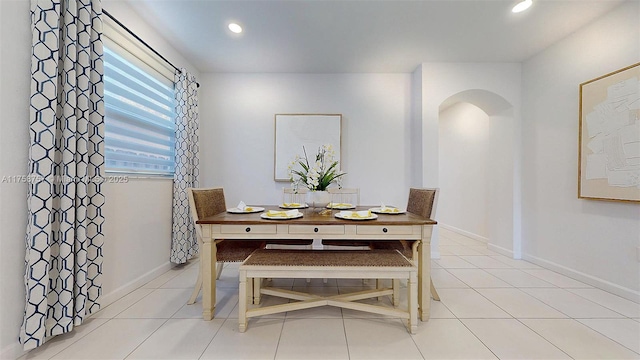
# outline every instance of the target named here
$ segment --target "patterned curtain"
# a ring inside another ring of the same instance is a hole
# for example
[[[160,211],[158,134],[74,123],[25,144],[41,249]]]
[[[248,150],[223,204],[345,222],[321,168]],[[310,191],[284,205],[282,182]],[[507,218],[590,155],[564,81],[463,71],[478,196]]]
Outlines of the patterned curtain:
[[[181,69],[175,73],[176,123],[175,168],[173,192],[173,219],[172,244],[170,261],[177,264],[184,263],[199,252],[195,229],[190,216],[187,189],[191,187],[198,187],[199,163],[198,131],[199,123],[197,91],[198,85],[194,76],[187,73],[186,69]]]
[[[101,185],[104,168],[104,123],[101,0],[31,0],[32,42],[29,169],[28,218],[26,233],[25,281],[26,301],[20,339],[25,351],[37,347],[53,336],[71,331],[75,325],[81,324],[87,315],[99,309],[98,299],[101,293],[102,251],[103,238],[102,227],[104,220],[101,208],[104,203]]]

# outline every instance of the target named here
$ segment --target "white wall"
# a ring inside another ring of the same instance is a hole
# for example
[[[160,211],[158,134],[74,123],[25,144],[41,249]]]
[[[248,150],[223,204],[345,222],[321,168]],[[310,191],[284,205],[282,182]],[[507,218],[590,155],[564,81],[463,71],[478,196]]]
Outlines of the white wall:
[[[440,223],[485,239],[488,239],[486,197],[488,190],[487,174],[489,137],[489,116],[477,106],[465,102],[461,102],[447,108],[440,113],[439,132],[439,177],[440,191],[437,212],[437,218]]]
[[[227,205],[233,205],[240,201],[257,204],[271,204],[281,202],[281,189],[290,183],[273,181],[274,127],[274,113],[339,113],[343,115],[342,134],[342,167],[347,173],[344,179],[344,186],[361,188],[361,204],[374,205],[382,202],[406,207],[408,188],[412,183],[411,143],[410,74],[203,74],[200,97],[201,125],[201,173],[204,186],[224,186]]]
[[[0,123],[0,176],[22,175],[26,174],[29,120],[29,92],[31,39],[29,1],[0,1],[0,93],[0,108],[2,112]],[[26,199],[27,185],[2,182],[0,186],[0,359],[12,359],[19,353],[18,336],[24,309],[24,268],[26,220]]]
[[[101,302],[105,304],[127,293],[159,273],[169,268],[169,251],[171,235],[172,180],[139,180],[123,184],[105,184],[106,203],[104,209],[106,220],[104,227],[105,238],[103,272],[103,297]],[[0,49],[0,97],[2,116],[0,123],[0,176],[25,175],[27,168],[29,133],[29,98],[31,39],[29,1],[19,0],[1,0],[0,5],[0,37],[2,45]],[[27,185],[23,183],[0,183],[0,359],[17,358],[23,351],[17,340],[24,309],[24,269]],[[176,65],[194,69],[182,57],[148,27],[128,7],[117,1],[104,1],[104,8],[123,22]]]
[[[572,275],[590,283],[605,287],[627,297],[640,300],[640,264],[636,257],[636,247],[640,245],[640,204],[577,199],[579,84],[607,73],[638,62],[640,58],[640,2],[629,1],[602,18],[523,63],[523,116],[524,144],[523,179],[523,252],[525,257]]]

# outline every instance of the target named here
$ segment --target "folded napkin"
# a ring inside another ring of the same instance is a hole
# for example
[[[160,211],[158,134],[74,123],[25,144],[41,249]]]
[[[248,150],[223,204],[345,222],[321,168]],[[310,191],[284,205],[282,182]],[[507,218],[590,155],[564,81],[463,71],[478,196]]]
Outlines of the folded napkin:
[[[394,207],[388,207],[383,204],[385,203],[381,203],[380,212],[387,213],[394,213],[399,212],[399,209]]]
[[[371,211],[365,210],[363,211],[342,211],[339,213],[341,217],[348,218],[369,218],[372,216]]]
[[[250,212],[254,210],[253,207],[248,206],[242,201],[240,201],[236,208],[240,211],[245,212]]]
[[[302,205],[299,203],[283,203],[282,206],[285,207],[298,207]]]
[[[352,207],[352,204],[346,203],[331,203],[330,202],[329,207],[332,208],[348,207]]]
[[[299,213],[298,209],[294,209],[292,210],[286,211],[268,210],[267,213],[266,213],[268,217],[293,217],[298,215]]]

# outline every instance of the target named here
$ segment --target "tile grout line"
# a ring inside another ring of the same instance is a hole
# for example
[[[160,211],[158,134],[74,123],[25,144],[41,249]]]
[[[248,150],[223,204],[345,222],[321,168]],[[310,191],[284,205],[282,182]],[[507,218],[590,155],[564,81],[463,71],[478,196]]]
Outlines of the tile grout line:
[[[524,323],[519,319],[516,319],[518,322],[530,330],[541,338],[543,339],[552,346],[556,348],[560,351],[568,356],[569,358],[574,359],[571,355],[558,346],[554,344],[548,339],[541,334],[540,334],[536,331]],[[553,319],[556,320],[570,320],[568,319]]]
[[[629,320],[634,321],[631,319],[609,318],[599,318],[595,319],[589,318],[576,318],[572,320],[574,320],[581,325],[586,327],[591,330],[600,334],[610,340],[631,351],[636,354],[640,355],[640,353],[639,353],[634,350],[603,333],[594,328],[593,328],[587,324],[581,322],[580,319],[585,320]]]
[[[122,360],[124,360],[128,358],[130,356],[141,346],[154,334],[164,325],[171,319],[169,318],[170,319],[165,319],[165,321],[158,327],[153,331],[141,342],[130,351]],[[157,319],[155,320],[160,320],[158,319]]]

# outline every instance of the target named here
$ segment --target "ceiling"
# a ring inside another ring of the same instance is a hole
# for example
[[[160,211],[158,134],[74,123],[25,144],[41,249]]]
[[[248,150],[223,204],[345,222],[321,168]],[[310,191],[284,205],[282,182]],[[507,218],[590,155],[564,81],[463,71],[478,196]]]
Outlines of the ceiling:
[[[342,1],[308,0],[285,1],[265,0],[260,1],[150,0],[125,0],[143,19],[202,72],[268,72],[307,73],[412,72],[421,62],[520,62],[525,60],[619,5],[623,0],[534,0],[534,5],[524,13],[514,14],[510,11],[516,0],[437,1],[433,0]],[[232,34],[226,27],[232,21],[238,22],[245,29],[241,35]]]

